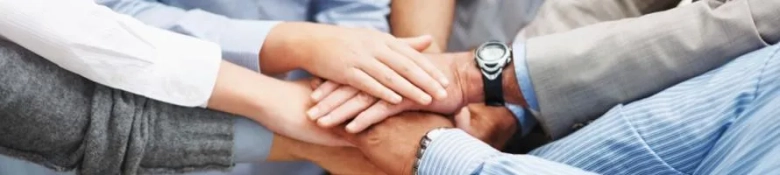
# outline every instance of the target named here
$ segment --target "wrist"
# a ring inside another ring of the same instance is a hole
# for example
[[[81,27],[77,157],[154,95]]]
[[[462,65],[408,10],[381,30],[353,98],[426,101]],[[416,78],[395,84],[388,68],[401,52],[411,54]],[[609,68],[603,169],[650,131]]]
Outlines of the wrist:
[[[469,52],[469,54],[463,57],[460,57],[456,64],[459,64],[456,74],[458,75],[462,90],[464,94],[465,101],[468,103],[480,103],[485,101],[485,96],[483,84],[483,76],[480,69],[476,64],[473,52]],[[506,102],[520,105],[524,107],[528,107],[523,97],[517,82],[514,67],[514,58],[502,71],[502,86],[504,95],[503,95]]]
[[[269,161],[287,161],[300,160],[302,157],[299,147],[291,140],[283,136],[278,135],[274,133],[272,144],[269,155],[266,160]]]
[[[456,74],[463,94],[464,100],[464,104],[476,103],[484,101],[484,96],[482,80],[482,76],[480,70],[477,65],[474,59],[474,52],[466,52],[456,59]]]
[[[300,49],[304,42],[300,42],[301,39],[308,37],[307,32],[302,30],[308,29],[310,24],[298,22],[282,22],[273,27],[269,32],[259,54],[259,60],[261,68],[264,74],[278,74],[293,70],[301,67],[305,61],[300,59],[305,58],[307,56],[302,56],[300,50],[307,50],[305,49]]]

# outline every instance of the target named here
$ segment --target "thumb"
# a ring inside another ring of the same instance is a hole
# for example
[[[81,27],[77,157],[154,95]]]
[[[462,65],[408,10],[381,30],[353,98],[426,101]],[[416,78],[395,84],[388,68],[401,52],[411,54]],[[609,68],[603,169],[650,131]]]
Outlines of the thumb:
[[[428,35],[421,35],[421,36],[406,38],[398,38],[401,40],[406,43],[413,48],[418,51],[422,51],[426,49],[432,44],[433,40],[432,36]]]
[[[343,145],[338,145],[338,146],[357,147],[357,135],[355,134],[350,133],[345,130],[345,125],[340,125],[331,129],[332,133],[336,135],[336,136],[342,140],[338,143]]]
[[[471,128],[471,123],[470,125],[471,119],[471,113],[468,107],[463,107],[454,117],[454,122],[456,127],[465,131],[468,133],[470,132]]]

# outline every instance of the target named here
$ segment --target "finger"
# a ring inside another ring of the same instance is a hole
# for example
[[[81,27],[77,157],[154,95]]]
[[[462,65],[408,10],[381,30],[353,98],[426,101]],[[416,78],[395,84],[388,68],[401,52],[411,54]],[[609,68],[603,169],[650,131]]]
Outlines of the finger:
[[[428,94],[432,94],[438,99],[446,99],[447,93],[443,85],[431,72],[424,70],[423,64],[417,63],[419,62],[428,63],[432,68],[432,65],[428,59],[418,52],[406,46],[395,44],[391,44],[389,47],[394,51],[387,53],[389,60],[385,59],[380,59],[386,64],[398,72],[417,86],[425,90]],[[434,67],[433,68],[432,72],[437,73],[442,75],[439,70]],[[421,59],[423,61],[415,61]],[[397,56],[395,57],[389,57],[390,56]]]
[[[401,53],[412,60],[420,68],[427,73],[426,75],[430,76],[440,83],[441,87],[445,87],[449,85],[449,79],[445,76],[443,72],[434,65],[429,58],[418,52],[408,47],[405,47],[401,44],[391,44],[391,48]]]
[[[351,99],[324,116],[317,120],[317,124],[322,127],[332,127],[336,125],[340,124],[356,116],[360,112],[361,112],[373,104],[377,101],[377,99],[365,93],[360,93]]]
[[[358,133],[364,130],[372,125],[377,123],[383,120],[389,116],[397,114],[401,112],[412,105],[410,102],[406,102],[396,105],[388,103],[384,101],[379,101],[364,111],[357,115],[354,120],[349,123],[346,127],[347,132],[354,133]]]
[[[323,84],[324,80],[320,78],[315,78],[317,77],[313,78],[312,78],[310,82],[310,85],[312,89],[316,89],[321,85]]]
[[[349,85],[361,91],[369,94],[378,98],[388,101],[392,103],[401,103],[403,99],[401,96],[382,84],[378,81],[362,70],[355,70],[348,79],[348,85]]]
[[[461,129],[469,133],[471,132],[470,121],[471,123],[471,113],[468,107],[463,107],[454,117],[454,119],[456,127]]]
[[[334,109],[353,97],[358,93],[357,89],[347,86],[341,86],[326,97],[317,103],[317,104],[307,111],[307,114],[311,120],[316,120]]]
[[[416,86],[411,83],[408,79],[419,79],[413,76],[403,76],[393,70],[400,70],[398,72],[410,75],[408,70],[416,67],[412,65],[400,66],[401,62],[408,61],[407,59],[400,55],[391,51],[387,51],[380,53],[379,57],[381,57],[384,63],[378,61],[374,61],[368,64],[368,67],[363,70],[377,79],[383,84],[394,90],[401,95],[421,104],[426,105],[432,101],[432,97]],[[395,61],[389,61],[391,60],[397,60]]]
[[[430,47],[433,42],[433,37],[430,35],[421,35],[421,36],[406,38],[399,38],[399,40],[400,40],[409,46],[418,51],[422,51]]]
[[[312,93],[311,96],[312,100],[316,102],[320,101],[322,98],[328,95],[335,90],[340,86],[339,84],[332,81],[326,81],[326,82],[317,87]]]

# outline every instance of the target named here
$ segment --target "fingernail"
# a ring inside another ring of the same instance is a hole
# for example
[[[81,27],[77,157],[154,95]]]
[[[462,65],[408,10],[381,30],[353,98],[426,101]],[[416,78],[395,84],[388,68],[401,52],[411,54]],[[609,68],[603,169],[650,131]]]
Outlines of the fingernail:
[[[317,123],[321,126],[330,126],[333,122],[333,117],[329,116],[330,115],[326,115],[322,117],[317,120]]]
[[[349,123],[346,127],[346,130],[351,133],[357,133],[358,131],[357,124],[353,123]]]
[[[319,91],[315,91],[311,94],[311,98],[316,101],[317,101],[321,98],[321,94],[323,94]]]
[[[395,93],[391,98],[391,103],[396,104],[401,103],[402,99],[403,98],[399,95],[395,95]]]
[[[439,81],[442,86],[445,87],[449,85],[449,80],[446,78],[440,78]]]
[[[437,93],[437,99],[445,99],[448,95],[446,91],[444,90],[439,90]]]
[[[432,98],[432,97],[428,95],[423,95],[420,100],[421,100],[420,102],[425,105],[429,104],[430,102],[431,104]]]
[[[307,111],[307,114],[311,120],[316,120],[317,118],[317,114],[319,113],[319,109],[315,107]]]

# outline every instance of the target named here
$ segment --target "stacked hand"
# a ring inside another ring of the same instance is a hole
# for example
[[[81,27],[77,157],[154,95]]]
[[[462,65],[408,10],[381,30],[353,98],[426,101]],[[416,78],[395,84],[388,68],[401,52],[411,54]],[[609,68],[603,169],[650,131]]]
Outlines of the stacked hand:
[[[436,128],[450,128],[456,126],[460,128],[468,128],[466,131],[483,141],[497,148],[507,142],[516,127],[516,122],[514,118],[500,108],[480,106],[469,106],[470,115],[460,115],[455,124],[450,120],[440,115],[428,113],[412,112],[406,112],[387,119],[375,125],[363,132],[356,134],[347,133],[340,128],[335,130],[341,130],[341,135],[358,147],[365,156],[375,165],[387,173],[392,174],[406,175],[412,173],[411,168],[416,158],[416,154],[419,148],[420,139],[429,131]]]
[[[335,147],[319,145],[300,141],[279,135],[274,135],[274,138],[270,153],[267,160],[274,161],[295,161],[306,160],[315,163],[332,174],[345,175],[366,175],[364,174],[378,175],[385,174],[367,159],[361,151],[353,147]]]
[[[466,95],[464,92],[468,85],[462,83],[464,69],[476,69],[467,65],[462,63],[463,59],[455,59],[455,57],[462,57],[465,55],[451,54],[436,54],[428,56],[438,70],[444,72],[446,78],[453,80],[451,85],[447,86],[446,89],[448,96],[442,99],[438,99],[429,104],[419,104],[405,98],[401,103],[396,104],[373,97],[370,93],[362,92],[355,88],[348,85],[342,85],[330,80],[321,84],[316,82],[312,85],[317,88],[313,93],[312,98],[317,104],[306,113],[312,120],[316,120],[319,125],[325,127],[332,127],[354,118],[346,127],[347,131],[351,133],[357,133],[365,129],[373,124],[381,121],[390,116],[404,111],[415,110],[419,110],[445,114],[453,114],[467,104]]]
[[[444,89],[450,81],[428,60],[419,51],[428,47],[432,41],[431,36],[426,36],[404,39],[398,39],[389,34],[367,29],[337,27],[327,25],[304,23],[283,23],[272,29],[267,38],[260,55],[264,73],[266,68],[271,69],[282,67],[284,72],[291,68],[302,68],[317,76],[325,78],[336,83],[348,85],[373,96],[394,104],[400,103],[405,99],[421,104],[429,104],[434,98],[441,99],[448,95]],[[325,95],[316,93],[312,96],[320,96]]]

